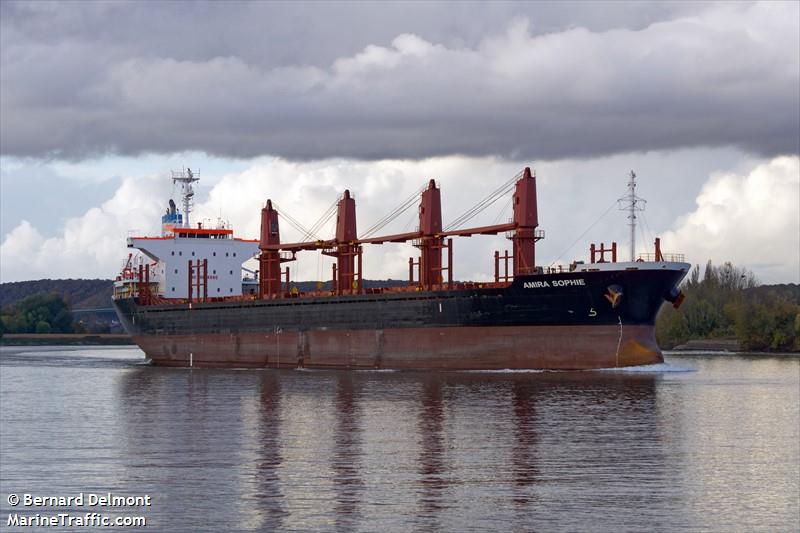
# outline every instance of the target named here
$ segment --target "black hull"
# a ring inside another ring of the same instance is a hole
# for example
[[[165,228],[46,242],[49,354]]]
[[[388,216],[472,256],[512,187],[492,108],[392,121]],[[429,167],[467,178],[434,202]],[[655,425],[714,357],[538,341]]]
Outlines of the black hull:
[[[654,320],[665,298],[686,274],[684,269],[643,269],[522,276],[505,288],[488,287],[446,291],[413,292],[260,300],[138,306],[133,299],[115,301],[115,306],[124,326],[156,364],[214,366],[289,366],[417,368],[590,368],[652,363],[662,360],[653,334]]]

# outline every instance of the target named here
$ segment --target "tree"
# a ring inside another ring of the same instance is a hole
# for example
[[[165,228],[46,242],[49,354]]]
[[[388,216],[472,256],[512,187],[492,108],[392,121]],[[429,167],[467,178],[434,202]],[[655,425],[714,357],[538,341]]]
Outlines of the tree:
[[[755,350],[788,350],[800,348],[800,288],[796,285],[770,286],[760,287],[754,275],[745,269],[736,267],[729,262],[717,267],[710,260],[706,265],[701,279],[699,266],[695,266],[681,288],[687,296],[684,305],[678,310],[666,307],[659,315],[656,324],[657,339],[662,346],[669,348],[692,339],[723,338],[736,338],[744,349]]]
[[[71,333],[73,329],[72,325],[73,319],[67,303],[62,296],[55,294],[35,294],[22,300],[0,317],[4,330],[9,333]]]

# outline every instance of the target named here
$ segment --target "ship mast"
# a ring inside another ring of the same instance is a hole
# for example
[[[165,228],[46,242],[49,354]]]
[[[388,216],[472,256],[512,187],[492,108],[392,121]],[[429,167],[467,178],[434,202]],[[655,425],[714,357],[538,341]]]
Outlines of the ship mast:
[[[181,183],[181,193],[184,217],[183,216],[184,227],[190,227],[190,222],[189,218],[193,203],[194,191],[192,185],[193,182],[199,181],[199,177],[198,179],[189,167],[185,170],[177,171],[171,171],[173,184],[177,183]]]
[[[644,210],[647,201],[637,196],[635,192],[636,182],[635,183],[636,174],[632,170],[629,175],[628,188],[628,194],[618,199],[619,209],[628,211],[628,216],[630,231],[630,261],[633,262],[636,260],[635,251],[635,239],[636,223],[637,217],[635,212]]]

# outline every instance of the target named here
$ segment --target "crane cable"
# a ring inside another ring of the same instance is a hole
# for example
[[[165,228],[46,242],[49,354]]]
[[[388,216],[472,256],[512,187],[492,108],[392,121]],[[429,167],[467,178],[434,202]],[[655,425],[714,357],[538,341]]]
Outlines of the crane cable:
[[[317,220],[311,228],[302,236],[302,242],[312,238],[315,240],[321,240],[317,234],[323,227],[333,216],[336,212],[339,200],[337,197],[332,204],[327,209]]]
[[[386,215],[377,221],[369,228],[365,231],[361,238],[367,238],[373,235],[382,229],[401,215],[414,205],[419,196],[425,190],[427,186],[423,186],[422,188],[415,192]]]
[[[458,217],[445,227],[445,231],[449,231],[458,228],[476,216],[506,194],[511,191],[519,178],[523,175],[521,171],[483,199],[471,208]]]
[[[304,227],[300,222],[295,219],[284,210],[280,208],[276,202],[272,202],[273,206],[280,216],[286,220],[290,225],[302,235],[308,234],[309,230]]]
[[[497,217],[494,219],[493,224],[498,224],[511,205],[513,200],[513,196],[508,199],[503,208],[499,211]]]

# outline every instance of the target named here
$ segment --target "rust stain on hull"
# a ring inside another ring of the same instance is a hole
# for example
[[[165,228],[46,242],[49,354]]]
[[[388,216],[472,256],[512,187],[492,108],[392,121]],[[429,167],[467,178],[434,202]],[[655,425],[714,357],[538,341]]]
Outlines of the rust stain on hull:
[[[519,369],[539,369],[568,370],[606,368],[662,363],[663,356],[655,340],[654,327],[650,325],[628,326],[594,326],[447,327],[371,330],[320,330],[259,333],[234,333],[175,335],[134,335],[135,341],[156,365],[185,367],[190,365],[200,367],[322,368],[478,370]]]

